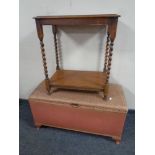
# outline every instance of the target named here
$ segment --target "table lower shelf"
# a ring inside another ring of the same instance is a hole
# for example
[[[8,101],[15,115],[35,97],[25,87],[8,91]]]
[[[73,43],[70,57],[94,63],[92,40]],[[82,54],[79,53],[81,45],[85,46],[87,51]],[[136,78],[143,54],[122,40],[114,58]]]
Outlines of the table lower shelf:
[[[50,81],[50,85],[53,87],[67,89],[83,90],[94,91],[98,91],[103,90],[104,86],[105,86],[106,80],[107,75],[106,72],[89,71],[85,71],[67,70],[57,70],[51,78]]]

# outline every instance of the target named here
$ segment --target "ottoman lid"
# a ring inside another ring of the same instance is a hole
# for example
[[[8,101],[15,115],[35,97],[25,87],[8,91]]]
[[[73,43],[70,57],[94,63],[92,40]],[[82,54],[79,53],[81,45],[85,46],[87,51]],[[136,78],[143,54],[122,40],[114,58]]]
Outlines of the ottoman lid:
[[[42,82],[33,92],[29,98],[29,101],[35,101],[40,102],[44,101],[52,104],[54,100],[54,102],[62,104],[75,104],[83,107],[87,107],[100,110],[104,110],[120,112],[125,112],[125,114],[128,110],[122,88],[120,85],[116,84],[109,84],[109,98],[107,101],[103,100],[103,94],[101,91],[100,93],[96,92],[81,91],[65,90],[58,89],[51,94],[52,95],[47,94],[47,91],[46,91],[44,82]]]

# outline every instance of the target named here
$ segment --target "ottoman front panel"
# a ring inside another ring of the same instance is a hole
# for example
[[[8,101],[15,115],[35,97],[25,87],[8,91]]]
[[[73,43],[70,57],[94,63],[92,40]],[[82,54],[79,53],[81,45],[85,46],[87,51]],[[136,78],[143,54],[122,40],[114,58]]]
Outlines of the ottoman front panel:
[[[82,107],[78,105],[72,104],[61,104],[58,102],[50,102],[50,105],[49,103],[44,101],[40,101],[30,100],[30,104],[35,123],[38,124],[52,126],[56,127],[69,129],[86,132],[94,133],[104,135],[118,136],[120,137],[122,133],[124,123],[126,115],[125,113],[108,111],[104,111],[104,110],[85,107]]]

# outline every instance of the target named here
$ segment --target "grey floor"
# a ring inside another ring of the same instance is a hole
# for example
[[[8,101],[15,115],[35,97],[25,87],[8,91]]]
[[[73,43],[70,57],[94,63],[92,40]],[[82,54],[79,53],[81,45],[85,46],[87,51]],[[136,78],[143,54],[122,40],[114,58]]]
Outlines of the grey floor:
[[[133,111],[129,111],[127,117],[126,121],[123,135],[122,139],[121,144],[117,145],[114,142],[111,138],[82,133],[76,132],[60,129],[45,127],[43,127],[38,130],[34,127],[32,116],[28,102],[23,100],[20,100],[20,108],[19,106],[20,115],[19,113],[20,119],[19,117],[20,122],[19,127],[20,135],[20,145],[19,147],[20,155],[134,155],[135,153],[135,112]]]

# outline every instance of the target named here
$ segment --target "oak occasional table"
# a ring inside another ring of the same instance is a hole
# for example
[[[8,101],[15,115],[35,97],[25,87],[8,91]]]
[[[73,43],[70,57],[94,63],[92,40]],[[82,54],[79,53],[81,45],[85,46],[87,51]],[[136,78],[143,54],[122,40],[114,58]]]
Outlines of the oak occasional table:
[[[43,64],[44,68],[45,78],[46,89],[49,94],[51,93],[51,88],[55,88],[72,89],[77,90],[98,91],[102,91],[104,95],[104,99],[107,99],[108,93],[108,86],[110,74],[111,65],[112,57],[113,46],[116,34],[117,24],[119,15],[115,14],[102,14],[98,15],[78,15],[56,16],[40,16],[34,17],[36,24],[37,29],[38,37],[40,41]],[[106,47],[104,64],[104,68],[102,72],[96,71],[85,71],[65,70],[61,69],[59,63],[60,63],[58,51],[58,42],[57,33],[58,27],[63,25],[67,26],[82,25],[102,25],[107,27],[107,36]],[[56,55],[56,71],[53,76],[49,78],[47,65],[45,52],[43,40],[44,35],[43,32],[43,26],[46,25],[51,25],[52,27],[54,38],[55,49]]]

